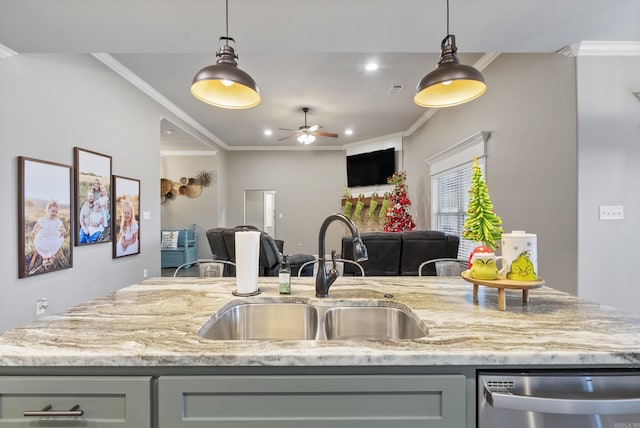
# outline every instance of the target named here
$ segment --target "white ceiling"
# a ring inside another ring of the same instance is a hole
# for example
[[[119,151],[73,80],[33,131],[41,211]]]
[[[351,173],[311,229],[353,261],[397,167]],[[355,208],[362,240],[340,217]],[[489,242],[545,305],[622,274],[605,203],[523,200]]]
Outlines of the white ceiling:
[[[236,38],[239,67],[256,79],[263,101],[258,107],[247,110],[224,110],[201,103],[190,94],[189,87],[195,73],[201,68],[215,62],[218,38],[225,34],[225,2],[221,0],[0,0],[0,44],[19,53],[106,53],[168,100],[180,114],[225,149],[299,148],[295,137],[279,142],[278,138],[289,134],[278,127],[298,129],[305,122],[300,107],[309,106],[308,123],[324,125],[323,131],[341,134],[338,139],[320,138],[312,145],[314,149],[331,148],[407,130],[429,114],[412,102],[416,84],[425,74],[435,68],[441,41],[446,34],[446,0],[229,0],[229,36]],[[456,35],[461,62],[474,65],[485,53],[554,52],[582,41],[640,41],[640,0],[450,0],[450,32]],[[208,143],[196,140],[172,124],[164,123],[164,127],[176,130],[172,135],[163,135],[163,150],[202,150]],[[380,68],[374,73],[365,72],[363,66],[370,60],[378,61]],[[391,85],[404,85],[398,95],[388,95]],[[266,127],[275,131],[270,138],[262,135]],[[354,136],[343,135],[345,128],[353,128]]]

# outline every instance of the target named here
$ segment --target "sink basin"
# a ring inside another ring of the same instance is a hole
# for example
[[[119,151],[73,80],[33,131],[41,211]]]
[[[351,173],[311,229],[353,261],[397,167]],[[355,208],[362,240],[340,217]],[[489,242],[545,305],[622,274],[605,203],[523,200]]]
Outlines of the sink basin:
[[[208,326],[204,326],[199,333],[202,338],[213,340],[389,340],[416,339],[427,335],[427,329],[422,327],[417,319],[409,314],[410,310],[386,306],[367,306],[351,305],[344,301],[335,306],[316,305],[307,303],[253,303],[241,302],[227,309]]]
[[[400,309],[389,307],[370,307],[355,306],[351,307],[335,307],[327,310],[324,317],[324,327],[327,340],[375,340],[398,339],[415,339],[426,335],[416,320]]]
[[[213,323],[209,329],[200,334],[203,338],[216,340],[312,340],[316,338],[318,317],[316,309],[312,306],[307,304],[285,303],[265,304],[254,303],[250,304],[239,304],[228,309]]]

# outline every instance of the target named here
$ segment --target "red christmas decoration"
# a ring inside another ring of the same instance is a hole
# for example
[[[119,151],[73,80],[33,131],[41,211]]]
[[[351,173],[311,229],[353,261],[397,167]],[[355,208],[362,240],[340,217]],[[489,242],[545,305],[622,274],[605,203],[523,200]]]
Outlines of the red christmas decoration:
[[[386,182],[395,186],[390,198],[390,203],[386,213],[384,228],[384,232],[400,232],[408,230],[413,230],[416,226],[409,211],[411,200],[407,197],[406,186],[406,172],[402,171],[394,173]]]

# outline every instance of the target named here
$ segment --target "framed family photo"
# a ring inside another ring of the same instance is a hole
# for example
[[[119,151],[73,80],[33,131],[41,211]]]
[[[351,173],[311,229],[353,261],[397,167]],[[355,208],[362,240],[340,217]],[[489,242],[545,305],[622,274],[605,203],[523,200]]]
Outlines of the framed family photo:
[[[72,267],[73,230],[72,225],[73,202],[72,195],[72,166],[24,157],[18,157],[18,218],[19,278],[23,278],[65,269]]]
[[[111,156],[79,148],[74,146],[75,179],[74,183],[76,207],[78,211],[75,217],[76,245],[84,245],[108,242],[112,241],[111,212],[111,184],[112,162]]]
[[[113,192],[114,196],[112,205],[114,238],[113,243],[113,259],[140,253],[140,180],[114,175],[112,183]]]

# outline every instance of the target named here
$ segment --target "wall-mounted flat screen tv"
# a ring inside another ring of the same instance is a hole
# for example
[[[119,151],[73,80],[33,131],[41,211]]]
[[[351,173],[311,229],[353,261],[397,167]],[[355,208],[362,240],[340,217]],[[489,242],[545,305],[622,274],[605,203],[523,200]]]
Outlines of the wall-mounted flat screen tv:
[[[392,176],[395,171],[395,148],[390,148],[382,150],[347,156],[346,160],[347,174],[347,183],[348,187],[368,186],[382,184],[387,184],[387,178]]]

